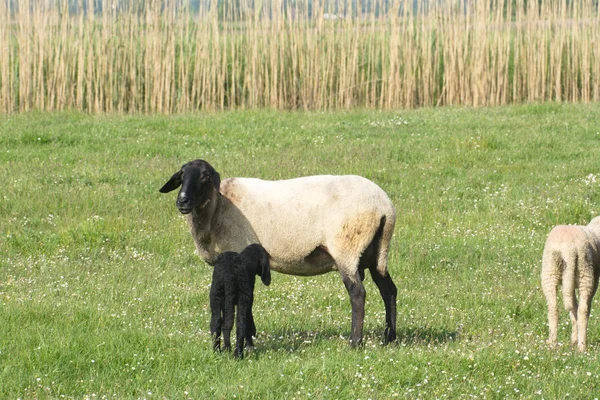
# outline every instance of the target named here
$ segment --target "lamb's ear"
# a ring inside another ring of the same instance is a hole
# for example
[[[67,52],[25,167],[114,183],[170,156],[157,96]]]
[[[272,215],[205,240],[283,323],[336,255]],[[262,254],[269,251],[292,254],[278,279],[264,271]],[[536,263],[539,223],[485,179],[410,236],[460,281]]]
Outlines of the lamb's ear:
[[[217,192],[220,192],[220,182],[221,182],[219,173],[215,170],[213,169],[211,176],[211,180]]]
[[[178,188],[182,183],[181,177],[182,175],[182,171],[179,171],[173,175],[163,186],[159,191],[162,193],[167,193],[172,191]]]
[[[265,249],[260,249],[263,251],[260,251],[259,256],[259,264],[261,268],[261,279],[264,285],[269,286],[271,282],[271,276],[270,269],[269,256]]]

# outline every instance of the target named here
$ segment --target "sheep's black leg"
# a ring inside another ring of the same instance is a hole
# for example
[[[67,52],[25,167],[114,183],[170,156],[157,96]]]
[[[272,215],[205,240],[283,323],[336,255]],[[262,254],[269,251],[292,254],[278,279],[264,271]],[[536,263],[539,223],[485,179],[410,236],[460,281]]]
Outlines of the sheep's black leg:
[[[251,295],[249,307],[247,308],[246,319],[247,328],[245,337],[246,341],[246,347],[249,348],[254,347],[253,340],[253,336],[256,336],[256,328],[252,313],[253,297]]]
[[[372,278],[379,289],[381,295],[384,302],[386,313],[386,325],[383,342],[384,344],[388,344],[396,339],[396,318],[397,314],[396,307],[397,289],[389,274],[383,275],[379,273],[376,267],[372,267],[370,270]]]
[[[247,309],[246,304],[238,304],[237,320],[236,323],[236,347],[234,353],[234,357],[241,359],[243,358],[243,353],[244,343],[247,332],[248,327],[246,322],[247,318]]]
[[[220,339],[223,319],[222,317],[224,301],[224,294],[222,290],[218,290],[217,286],[213,281],[210,292],[210,300],[211,316],[210,329],[211,335],[213,339],[213,351],[220,351]]]
[[[358,272],[351,276],[341,272],[343,282],[349,294],[352,308],[352,323],[350,343],[352,347],[356,347],[362,345],[362,336],[364,320],[364,311],[366,293]]]
[[[227,351],[231,351],[231,331],[233,327],[235,315],[235,306],[236,296],[231,293],[227,293],[225,299],[224,313],[223,322],[223,331],[224,347]]]
[[[234,356],[236,358],[242,359],[243,357],[244,339],[249,335],[248,314],[251,309],[250,307],[252,299],[252,297],[247,290],[241,290],[239,297],[237,314],[236,327],[236,346]]]

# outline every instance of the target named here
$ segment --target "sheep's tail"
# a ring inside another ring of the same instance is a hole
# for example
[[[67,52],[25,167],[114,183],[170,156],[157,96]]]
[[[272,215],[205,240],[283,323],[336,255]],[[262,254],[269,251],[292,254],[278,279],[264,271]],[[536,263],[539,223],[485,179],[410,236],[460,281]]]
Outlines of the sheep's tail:
[[[380,227],[381,233],[377,258],[377,270],[382,276],[386,276],[388,274],[388,270],[387,265],[389,248],[392,236],[394,232],[395,223],[396,217],[394,212],[388,215],[384,215],[381,219]]]
[[[575,293],[576,285],[576,272],[578,268],[579,257],[576,251],[571,251],[565,256],[564,263],[564,270],[562,278],[562,288],[563,300],[566,311],[570,312],[575,310],[577,307],[577,302]]]

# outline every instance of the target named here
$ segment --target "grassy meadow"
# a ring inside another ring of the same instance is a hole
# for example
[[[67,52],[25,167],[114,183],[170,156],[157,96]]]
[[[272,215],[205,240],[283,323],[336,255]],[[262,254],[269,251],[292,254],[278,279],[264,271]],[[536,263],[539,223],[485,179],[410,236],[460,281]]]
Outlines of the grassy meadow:
[[[183,113],[200,110],[245,109],[341,110],[354,108],[391,109],[446,105],[489,106],[545,101],[600,102],[600,9],[596,0],[499,1],[477,0],[416,1],[412,0],[327,1],[323,0],[251,0],[201,1],[198,9],[191,8],[189,0],[110,1],[106,0],[0,1],[0,112],[76,110],[94,113]]]
[[[595,398],[600,394],[600,321],[596,299],[590,320],[588,353],[578,354],[568,345],[569,319],[562,311],[558,350],[546,348],[546,307],[538,284],[543,243],[552,226],[561,223],[585,224],[600,211],[600,105],[549,104],[490,108],[449,108],[396,111],[304,112],[245,111],[164,116],[92,116],[76,113],[27,113],[0,118],[0,398],[193,398],[320,399],[459,398]],[[187,227],[175,207],[175,194],[162,195],[157,190],[184,162],[197,158],[207,159],[223,177],[244,176],[278,179],[314,174],[360,174],[377,182],[392,198],[398,215],[388,266],[398,288],[398,342],[385,347],[381,345],[385,316],[383,304],[369,275],[365,280],[367,295],[364,347],[353,350],[347,345],[351,318],[349,298],[337,273],[307,278],[274,273],[271,287],[256,285],[255,317],[259,331],[255,351],[239,362],[229,354],[214,354],[210,347],[208,293],[212,269],[197,258]]]

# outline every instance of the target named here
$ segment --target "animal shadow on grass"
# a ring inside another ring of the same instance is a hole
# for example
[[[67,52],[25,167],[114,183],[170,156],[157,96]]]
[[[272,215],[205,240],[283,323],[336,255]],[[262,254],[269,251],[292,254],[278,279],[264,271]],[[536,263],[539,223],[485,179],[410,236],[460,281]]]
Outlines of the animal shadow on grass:
[[[324,341],[338,341],[342,339],[349,343],[349,332],[334,327],[321,330],[309,330],[295,329],[291,327],[286,329],[282,329],[272,332],[259,332],[256,346],[252,351],[256,357],[262,353],[272,351],[285,351],[294,352],[310,346],[315,346]],[[459,330],[448,330],[443,328],[425,327],[406,327],[398,330],[396,340],[388,346],[416,346],[432,344],[433,345],[459,341],[461,338],[461,334]],[[370,343],[376,343],[382,345],[383,333],[382,329],[364,330],[363,344]]]
[[[338,340],[341,336],[349,340],[349,337],[344,336],[337,330],[333,328],[321,330],[307,330],[297,329],[290,327],[271,332],[259,332],[258,339],[259,344],[256,344],[255,353],[259,353],[265,351],[284,351],[294,352],[305,347],[317,344],[326,340]]]
[[[430,344],[434,345],[451,342],[458,342],[461,338],[461,332],[458,330],[448,330],[444,328],[426,327],[405,327],[398,330],[397,335],[396,345],[426,345]]]

